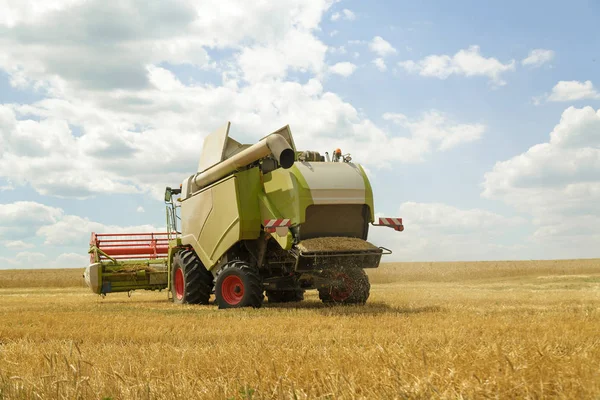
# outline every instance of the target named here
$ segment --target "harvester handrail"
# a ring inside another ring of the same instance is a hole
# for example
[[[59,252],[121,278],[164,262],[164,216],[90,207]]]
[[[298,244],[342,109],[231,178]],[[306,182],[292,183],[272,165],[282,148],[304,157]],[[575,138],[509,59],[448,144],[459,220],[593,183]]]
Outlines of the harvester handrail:
[[[97,242],[108,243],[119,243],[138,242],[143,242],[147,243],[149,241],[148,240],[144,238],[145,239],[115,239],[97,240]],[[168,239],[166,238],[156,238],[152,240],[159,242],[157,241],[168,243]]]
[[[156,233],[151,232],[149,233],[95,233],[96,238],[97,237],[104,236],[148,236],[165,235],[169,235],[169,233],[168,232],[164,232]]]
[[[169,232],[134,232],[132,233],[92,233],[92,237],[90,243],[91,262],[109,259],[115,263],[115,260],[142,259],[156,260],[167,255],[169,247]]]

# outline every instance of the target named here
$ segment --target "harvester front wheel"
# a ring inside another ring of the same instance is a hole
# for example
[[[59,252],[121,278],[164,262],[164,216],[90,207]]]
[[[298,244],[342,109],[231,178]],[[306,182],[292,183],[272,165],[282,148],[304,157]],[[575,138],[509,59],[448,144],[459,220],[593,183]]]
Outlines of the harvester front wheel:
[[[260,276],[256,270],[242,261],[232,261],[225,265],[219,272],[216,279],[215,291],[216,301],[220,309],[227,308],[250,307],[258,308],[262,305],[264,297],[262,283]]]
[[[269,303],[280,303],[295,302],[299,302],[304,300],[304,290],[300,289],[293,290],[267,290],[266,295]]]
[[[364,270],[360,268],[351,268],[347,269],[337,270],[326,272],[327,277],[335,283],[330,286],[319,289],[319,297],[323,303],[352,304],[365,304],[370,294],[370,285],[368,277]]]
[[[195,253],[189,250],[183,250],[174,255],[172,263],[172,282],[171,287],[172,289],[173,301],[178,304],[208,304],[212,288],[213,280],[212,274],[204,267]]]

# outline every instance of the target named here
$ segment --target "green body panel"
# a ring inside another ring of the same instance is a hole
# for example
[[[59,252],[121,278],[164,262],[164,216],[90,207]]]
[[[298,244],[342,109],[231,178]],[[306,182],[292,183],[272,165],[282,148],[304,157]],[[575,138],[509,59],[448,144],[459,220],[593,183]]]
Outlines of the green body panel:
[[[224,253],[241,240],[249,240],[259,238],[261,230],[261,216],[259,204],[260,182],[260,171],[256,167],[234,174],[200,191],[182,202],[182,245],[191,245],[206,268],[210,270],[215,266]]]
[[[271,205],[280,213],[272,218],[290,218],[292,226],[300,224],[305,221],[305,211],[307,207],[313,204],[311,191],[303,175],[295,165],[288,169],[277,169],[263,176],[265,194]]]
[[[360,170],[363,177],[365,188],[365,204],[369,206],[370,212],[370,220],[369,222],[373,223],[375,219],[374,204],[373,194],[371,185],[367,175],[361,165],[357,165]]]
[[[294,239],[292,233],[288,231],[286,235],[284,236],[280,236],[276,234],[272,235],[273,239],[280,245],[282,249],[286,250],[291,250],[294,242]]]
[[[261,214],[259,206],[259,194],[262,192],[260,182],[260,172],[258,168],[252,168],[247,170],[239,172],[235,174],[238,191],[238,208],[240,212],[240,240],[249,240],[259,238],[261,230]]]

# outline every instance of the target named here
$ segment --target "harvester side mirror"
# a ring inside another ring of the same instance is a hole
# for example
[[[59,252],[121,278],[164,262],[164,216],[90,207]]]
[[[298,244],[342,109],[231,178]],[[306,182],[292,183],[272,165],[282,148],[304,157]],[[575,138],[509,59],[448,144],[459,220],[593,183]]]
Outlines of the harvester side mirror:
[[[164,202],[170,202],[172,198],[172,192],[170,187],[166,187],[164,200],[166,201]]]

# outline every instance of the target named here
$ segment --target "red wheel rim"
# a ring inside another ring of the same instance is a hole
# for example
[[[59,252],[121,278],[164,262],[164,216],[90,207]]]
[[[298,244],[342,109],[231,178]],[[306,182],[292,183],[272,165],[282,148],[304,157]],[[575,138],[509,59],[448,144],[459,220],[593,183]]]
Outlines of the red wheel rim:
[[[333,287],[331,291],[331,298],[335,301],[340,302],[346,300],[352,293],[353,289],[352,280],[347,274],[343,273],[339,273],[333,278],[337,280],[344,281],[342,286]]]
[[[174,283],[175,287],[175,291],[177,299],[180,300],[183,298],[184,294],[184,277],[183,272],[181,268],[178,268],[175,272],[175,281]]]
[[[231,305],[235,305],[239,304],[242,300],[244,295],[244,286],[243,282],[239,276],[231,275],[226,277],[223,281],[221,285],[221,293],[222,297],[227,303]]]

